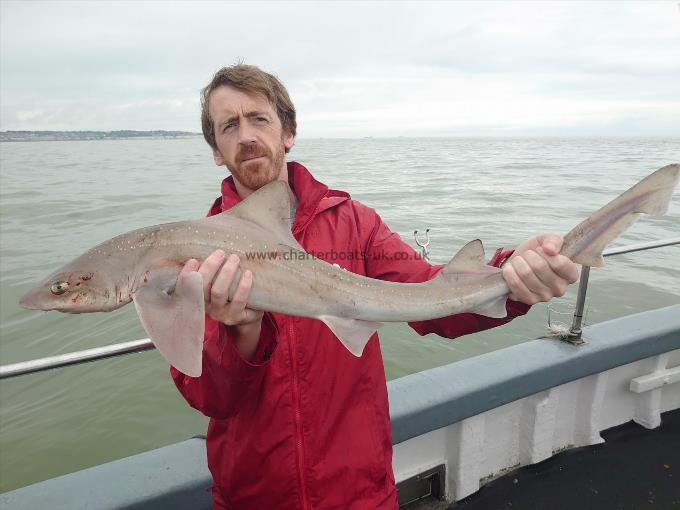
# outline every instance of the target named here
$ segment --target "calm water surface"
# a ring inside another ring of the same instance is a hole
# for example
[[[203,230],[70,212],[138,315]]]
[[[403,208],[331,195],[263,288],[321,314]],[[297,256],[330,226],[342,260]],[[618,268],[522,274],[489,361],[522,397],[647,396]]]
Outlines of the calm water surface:
[[[544,230],[565,232],[650,171],[680,159],[680,139],[403,139],[299,140],[290,157],[308,166],[318,179],[375,208],[391,228],[413,245],[412,230],[430,228],[432,261],[445,262],[468,240],[482,238],[490,254],[498,246],[510,247]],[[22,293],[59,266],[101,241],[138,227],[203,216],[218,193],[224,170],[213,165],[211,155],[202,139],[14,143],[0,144],[0,360],[2,364],[146,337],[131,305],[111,313],[72,315],[26,311],[16,304]],[[207,419],[187,406],[171,382],[165,362],[156,352],[150,352],[0,382],[0,492],[33,482],[205,433]],[[586,320],[591,323],[680,302],[680,247],[671,247],[608,259],[608,268],[592,271]],[[541,336],[546,332],[547,306],[535,306],[528,315],[505,327],[452,341],[433,336],[420,338],[403,325],[386,325],[381,334],[387,375],[390,379]],[[617,244],[628,244],[680,235],[680,198],[677,193],[667,217],[643,217]],[[574,287],[556,306],[567,310],[573,302]]]

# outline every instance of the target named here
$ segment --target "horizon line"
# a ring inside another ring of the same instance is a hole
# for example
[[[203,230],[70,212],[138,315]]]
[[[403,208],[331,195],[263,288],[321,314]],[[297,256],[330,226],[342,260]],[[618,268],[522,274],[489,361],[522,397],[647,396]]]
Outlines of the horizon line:
[[[515,134],[484,134],[480,133],[472,134],[465,134],[461,133],[455,134],[448,133],[434,134],[383,135],[331,135],[295,136],[297,140],[331,139],[388,139],[411,138],[667,138],[674,139],[680,136],[669,134],[561,134],[551,133],[545,134],[520,132]],[[59,129],[51,130],[12,129],[0,131],[0,135],[18,133],[48,133],[52,134],[59,133],[119,133],[123,132],[146,133],[178,133],[195,136],[202,136],[203,132],[190,131],[175,129],[114,129],[110,130],[94,129]]]

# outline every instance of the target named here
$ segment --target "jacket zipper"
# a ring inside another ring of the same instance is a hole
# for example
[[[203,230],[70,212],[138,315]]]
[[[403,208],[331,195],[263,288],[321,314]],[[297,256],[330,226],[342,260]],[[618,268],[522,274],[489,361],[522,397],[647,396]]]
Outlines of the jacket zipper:
[[[302,431],[300,401],[300,393],[299,388],[296,343],[293,326],[290,322],[289,329],[293,375],[293,405],[295,414],[296,436],[296,446],[298,461],[298,472],[303,510],[307,510],[309,508],[306,491],[304,472],[304,453]]]
[[[293,377],[293,404],[295,416],[296,434],[296,445],[298,465],[298,473],[303,510],[309,510],[310,508],[307,497],[304,473],[304,452],[302,432],[300,401],[300,395],[298,375],[298,367],[296,341],[292,322],[289,322],[289,331],[291,350]],[[313,219],[319,204],[317,203],[314,213],[310,215],[304,223],[293,228],[293,236],[301,232]]]

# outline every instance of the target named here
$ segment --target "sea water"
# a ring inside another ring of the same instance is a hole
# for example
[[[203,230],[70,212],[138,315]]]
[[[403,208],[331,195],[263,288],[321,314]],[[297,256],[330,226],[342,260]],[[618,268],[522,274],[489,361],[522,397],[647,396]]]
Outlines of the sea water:
[[[413,231],[429,229],[431,261],[445,264],[466,241],[482,239],[490,256],[496,247],[512,247],[535,234],[548,231],[565,232],[651,171],[680,159],[680,139],[440,138],[366,139],[300,139],[288,157],[307,166],[317,179],[376,209],[385,222],[415,248]],[[203,217],[217,195],[226,170],[213,164],[211,152],[201,137],[183,139],[2,143],[0,149],[0,361],[4,364],[146,337],[131,305],[110,313],[72,315],[24,310],[16,302],[25,291],[61,265],[108,238],[142,226]],[[187,406],[171,381],[165,361],[153,351],[1,381],[0,386],[0,492],[44,479],[206,433],[207,419]],[[680,246],[610,257],[606,268],[591,271],[585,322],[592,323],[680,302]],[[527,315],[504,327],[453,340],[417,335],[405,325],[386,325],[380,333],[386,372],[390,379],[542,336],[547,330],[548,306],[536,305]],[[622,245],[680,236],[680,191],[676,194],[667,217],[643,217],[615,243]],[[576,292],[574,287],[552,305],[552,320],[567,322]]]

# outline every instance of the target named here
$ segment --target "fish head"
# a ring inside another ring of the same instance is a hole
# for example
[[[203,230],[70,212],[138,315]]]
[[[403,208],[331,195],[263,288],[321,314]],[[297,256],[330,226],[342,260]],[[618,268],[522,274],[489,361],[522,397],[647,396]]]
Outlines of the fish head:
[[[92,268],[83,267],[79,268],[70,264],[52,274],[37,286],[31,289],[20,299],[19,304],[24,308],[44,311],[53,310],[69,313],[83,313],[113,310],[129,302],[127,288],[117,285],[105,272]]]

